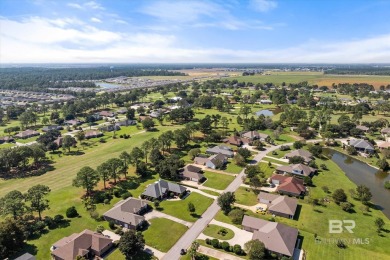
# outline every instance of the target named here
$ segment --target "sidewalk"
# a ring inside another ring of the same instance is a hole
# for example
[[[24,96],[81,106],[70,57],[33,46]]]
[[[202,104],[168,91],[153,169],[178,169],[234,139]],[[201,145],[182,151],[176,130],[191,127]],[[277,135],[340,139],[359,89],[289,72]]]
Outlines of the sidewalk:
[[[154,218],[164,218],[169,219],[176,222],[184,225],[188,227],[191,227],[193,223],[192,222],[188,222],[172,216],[158,211],[156,210],[152,210],[152,211],[145,214],[144,216],[147,221]]]

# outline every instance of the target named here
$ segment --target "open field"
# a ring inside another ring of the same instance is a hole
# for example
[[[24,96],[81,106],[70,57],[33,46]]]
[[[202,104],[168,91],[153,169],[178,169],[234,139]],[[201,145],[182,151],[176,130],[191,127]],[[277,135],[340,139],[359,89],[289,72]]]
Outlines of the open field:
[[[255,84],[259,83],[263,84],[268,83],[272,83],[280,85],[284,82],[287,84],[292,83],[298,83],[304,81],[308,81],[309,84],[316,84],[319,86],[326,86],[331,87],[334,82],[335,84],[342,83],[365,83],[373,85],[375,88],[379,88],[382,85],[386,85],[390,84],[390,76],[357,75],[342,75],[324,74],[320,72],[270,72],[271,75],[237,76],[239,77],[229,77],[229,79],[235,79],[239,81],[251,82]]]
[[[146,244],[163,252],[167,252],[176,242],[188,229],[187,227],[183,225],[168,219],[162,218],[157,218],[150,220],[150,225],[147,230],[143,232]]]

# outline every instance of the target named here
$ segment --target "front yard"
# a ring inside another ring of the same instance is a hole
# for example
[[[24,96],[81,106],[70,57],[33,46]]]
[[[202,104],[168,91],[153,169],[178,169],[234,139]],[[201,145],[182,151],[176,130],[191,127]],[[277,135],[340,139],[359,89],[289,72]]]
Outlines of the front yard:
[[[253,206],[257,204],[258,203],[257,199],[257,195],[251,188],[239,187],[236,191],[235,193],[236,203],[248,206]]]
[[[227,188],[230,183],[234,180],[234,176],[218,173],[205,171],[204,174],[207,179],[204,183],[203,186],[209,187],[212,188],[219,190],[223,190]]]
[[[160,251],[165,252],[169,251],[170,249],[180,238],[188,229],[187,227],[174,221],[168,219],[162,218],[156,218],[150,220],[150,225],[147,230],[143,232],[146,244]]]

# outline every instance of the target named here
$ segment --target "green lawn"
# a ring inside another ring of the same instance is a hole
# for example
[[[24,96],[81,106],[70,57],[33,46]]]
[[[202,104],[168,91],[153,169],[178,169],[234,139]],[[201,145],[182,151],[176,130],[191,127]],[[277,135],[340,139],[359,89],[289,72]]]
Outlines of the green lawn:
[[[214,189],[222,190],[226,189],[230,183],[234,180],[235,177],[229,175],[212,172],[205,171],[204,174],[204,175],[207,179],[204,183],[203,185],[207,187],[216,188]]]
[[[189,196],[184,199],[177,201],[162,201],[160,204],[160,208],[159,210],[166,214],[171,215],[180,219],[191,222],[195,222],[212,203],[213,199],[204,196],[198,193],[192,192]],[[189,201],[194,204],[196,210],[194,214],[192,214],[187,210]]]
[[[227,163],[225,171],[230,173],[239,174],[244,168],[235,164],[232,159],[231,161]]]
[[[275,167],[274,165],[270,167],[269,168],[268,163],[262,162],[261,162],[258,164],[261,172],[264,173],[265,177],[267,178],[272,176],[273,172],[275,171]]]
[[[271,162],[274,166],[274,164],[287,165],[289,164],[287,163],[276,159],[265,157],[264,156],[263,160],[269,162]]]
[[[239,187],[236,191],[235,193],[236,203],[244,205],[251,206],[255,205],[259,202],[257,200],[257,195],[251,188]]]
[[[211,237],[216,238],[220,240],[229,240],[233,238],[234,236],[234,232],[230,229],[223,227],[217,225],[209,224],[203,231],[204,234]],[[219,231],[224,230],[225,230],[226,234],[224,235]]]
[[[141,252],[132,258],[134,260],[156,260],[159,259],[145,252]],[[117,249],[111,253],[107,258],[104,259],[108,260],[125,260],[125,256],[118,250],[120,249]]]
[[[187,227],[183,225],[168,219],[162,218],[155,218],[150,220],[150,225],[147,230],[143,232],[146,244],[163,252],[167,252],[180,238],[188,229]]]
[[[213,191],[205,189],[201,189],[201,191],[209,194],[215,196],[219,196],[220,194],[220,193]]]
[[[299,229],[300,233],[303,237],[303,248],[305,251],[308,259],[322,259],[325,257],[328,259],[387,259],[390,254],[390,249],[387,245],[389,240],[390,235],[386,230],[379,235],[377,234],[374,222],[377,217],[382,218],[386,224],[385,229],[389,230],[390,226],[390,222],[382,212],[371,207],[369,214],[364,215],[361,210],[362,205],[361,202],[353,199],[348,196],[348,201],[354,205],[354,213],[348,213],[342,210],[339,206],[332,202],[314,208],[307,202],[308,196],[304,200],[299,199],[298,214],[297,212],[298,220],[275,217],[276,222],[280,222]],[[310,197],[321,199],[327,197],[331,197],[331,194],[327,194],[322,190],[322,186],[328,186],[331,192],[338,188],[343,188],[349,196],[349,189],[355,189],[356,185],[350,181],[337,165],[330,160],[325,160],[315,159],[318,165],[323,163],[327,165],[328,171],[322,171],[317,175],[313,177],[313,182],[316,187],[310,187]],[[347,232],[340,234],[329,234],[328,223],[332,219],[336,219],[343,220],[347,219],[354,220],[356,224],[353,235]],[[371,243],[361,245],[351,244],[345,249],[340,249],[334,244],[325,244],[326,239],[339,239],[339,238],[352,240],[358,238],[368,238]],[[215,219],[226,223],[232,224],[230,218],[219,211]],[[271,216],[267,214],[265,215],[256,214],[247,210],[245,214],[269,220]],[[321,244],[315,243],[314,234],[321,238],[324,242]]]

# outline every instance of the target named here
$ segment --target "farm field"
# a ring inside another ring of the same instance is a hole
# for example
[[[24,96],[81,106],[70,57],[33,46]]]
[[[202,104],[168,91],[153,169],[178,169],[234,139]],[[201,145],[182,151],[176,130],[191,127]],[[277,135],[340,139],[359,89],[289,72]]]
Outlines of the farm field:
[[[268,83],[272,83],[280,85],[284,82],[287,84],[292,83],[298,83],[304,81],[308,81],[309,84],[316,84],[319,86],[326,86],[331,87],[334,82],[335,84],[342,83],[365,83],[373,85],[375,88],[379,88],[382,85],[386,85],[390,84],[390,76],[358,75],[342,75],[324,74],[321,72],[270,72],[270,75],[239,76],[237,77],[229,77],[230,80],[235,79],[239,81],[251,82],[255,84],[259,83],[263,84]]]

